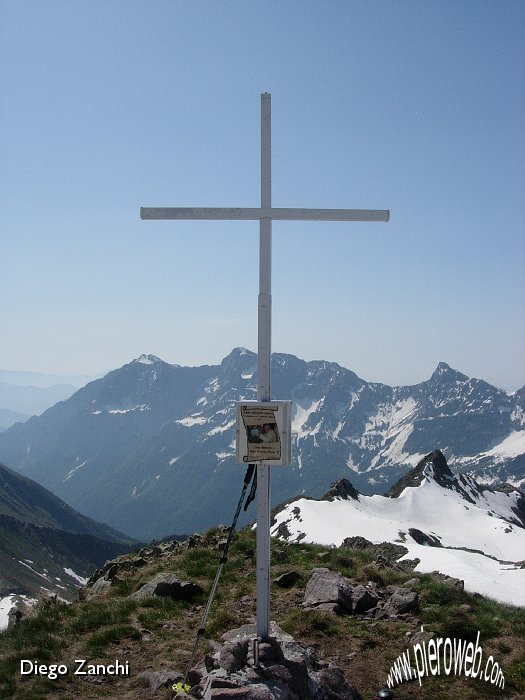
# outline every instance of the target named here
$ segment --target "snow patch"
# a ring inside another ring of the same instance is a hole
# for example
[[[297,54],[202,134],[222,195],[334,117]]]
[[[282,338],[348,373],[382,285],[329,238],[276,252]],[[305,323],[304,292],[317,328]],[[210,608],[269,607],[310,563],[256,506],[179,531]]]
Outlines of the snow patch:
[[[479,455],[478,458],[487,457],[494,457],[497,463],[501,462],[507,459],[516,457],[525,453],[525,430],[514,431],[500,443],[490,450]]]
[[[204,417],[199,415],[196,415],[188,417],[175,421],[175,422],[188,427],[195,425],[200,425],[205,424],[208,420]]]
[[[85,466],[88,462],[88,460],[85,460],[84,462],[70,470],[66,476],[62,481],[66,481],[70,479],[73,475],[75,473],[80,469]]]
[[[145,404],[141,404],[129,409],[114,409],[108,410],[109,415],[110,414],[124,414],[135,411],[144,411],[151,410],[151,407]]]
[[[37,603],[37,600],[29,597],[30,596],[18,595],[14,594],[0,599],[0,631],[4,630],[7,628],[9,620],[8,615],[12,607],[23,601],[28,605],[33,605]]]
[[[235,420],[232,420],[221,426],[216,427],[209,431],[207,433],[208,436],[212,436],[220,433],[225,432],[230,429],[234,426],[236,422]]]
[[[88,580],[88,578],[82,576],[74,572],[72,569],[63,567],[66,574],[75,580],[82,585],[86,585]]]
[[[299,439],[312,434],[311,431],[303,429],[311,414],[316,412],[321,404],[323,400],[314,401],[311,399],[298,399],[294,397],[292,405],[292,424],[291,426],[292,434],[296,434]]]
[[[157,362],[161,362],[160,358],[150,354],[143,354],[138,358],[137,358],[136,362],[141,363],[139,364],[149,365],[153,364]]]

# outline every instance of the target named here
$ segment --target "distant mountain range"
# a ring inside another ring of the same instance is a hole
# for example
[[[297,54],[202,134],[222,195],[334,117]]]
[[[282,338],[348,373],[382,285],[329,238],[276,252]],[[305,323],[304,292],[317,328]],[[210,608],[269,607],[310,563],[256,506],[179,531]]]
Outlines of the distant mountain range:
[[[71,599],[76,596],[79,584],[83,578],[88,578],[94,569],[118,554],[129,551],[133,542],[125,536],[104,525],[82,516],[43,487],[0,464],[0,598],[14,594],[35,597],[45,594],[56,594],[65,599]]]
[[[81,375],[44,374],[31,372],[0,370],[0,432],[17,422],[22,421],[33,415],[38,415],[58,402],[68,398],[79,388],[95,378],[91,376]]]
[[[29,415],[22,414],[7,408],[0,408],[0,432],[4,431],[9,427],[17,422],[23,422],[29,418]]]
[[[6,429],[18,421],[24,421],[31,416],[38,415],[58,402],[69,398],[78,388],[71,385],[55,385],[47,388],[30,386],[16,385],[0,382],[0,428]]]
[[[63,373],[54,374],[0,369],[0,382],[12,385],[41,388],[49,388],[61,384],[80,388],[100,375],[75,375]]]
[[[453,474],[440,450],[428,455],[385,495],[364,496],[358,493],[347,480],[337,483],[322,500],[299,498],[287,504],[275,515],[272,534],[289,542],[306,542],[340,546],[345,540],[355,546],[366,540],[375,544],[387,542],[404,547],[406,554],[400,559],[420,560],[415,571],[426,572],[438,571],[463,581],[466,589],[508,603],[525,607],[525,494],[509,485],[498,490],[481,486],[470,476]]]
[[[41,483],[78,510],[142,540],[203,530],[217,523],[229,523],[241,488],[245,469],[234,462],[234,401],[256,398],[256,354],[238,347],[217,366],[185,367],[170,364],[147,354],[91,383],[43,413],[0,434],[0,461]],[[321,496],[331,483],[348,476],[362,493],[384,492],[429,452],[440,448],[454,471],[471,471],[481,483],[510,482],[517,486],[525,481],[525,387],[511,395],[479,379],[471,379],[441,362],[429,380],[413,386],[397,387],[367,382],[338,364],[325,361],[307,362],[288,354],[275,354],[272,359],[272,396],[276,399],[292,399],[293,425],[292,466],[272,469],[274,505],[297,495]]]

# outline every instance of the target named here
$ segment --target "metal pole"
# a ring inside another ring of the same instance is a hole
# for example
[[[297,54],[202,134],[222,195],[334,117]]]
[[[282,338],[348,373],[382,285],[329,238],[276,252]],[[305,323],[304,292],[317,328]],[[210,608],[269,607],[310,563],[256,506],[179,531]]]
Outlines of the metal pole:
[[[256,548],[257,637],[261,639],[269,639],[270,577],[270,466],[259,462],[258,469]],[[258,401],[271,401],[271,244],[272,222],[271,218],[260,218],[260,236],[258,318]],[[261,208],[271,208],[271,95],[265,92],[261,97]]]

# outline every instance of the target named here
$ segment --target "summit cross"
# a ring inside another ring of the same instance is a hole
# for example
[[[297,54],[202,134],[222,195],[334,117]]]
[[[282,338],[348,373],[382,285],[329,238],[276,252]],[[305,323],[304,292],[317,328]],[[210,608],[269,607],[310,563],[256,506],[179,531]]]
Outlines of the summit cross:
[[[258,320],[258,358],[257,367],[258,401],[271,402],[271,240],[272,220],[389,222],[389,210],[273,208],[271,204],[271,95],[265,92],[261,96],[261,206],[257,208],[199,207],[141,207],[139,216],[144,220],[260,220]],[[256,628],[258,638],[264,640],[269,638],[270,622],[270,465],[260,462],[257,467],[258,479],[256,514],[257,518],[256,543],[256,581],[257,603]]]

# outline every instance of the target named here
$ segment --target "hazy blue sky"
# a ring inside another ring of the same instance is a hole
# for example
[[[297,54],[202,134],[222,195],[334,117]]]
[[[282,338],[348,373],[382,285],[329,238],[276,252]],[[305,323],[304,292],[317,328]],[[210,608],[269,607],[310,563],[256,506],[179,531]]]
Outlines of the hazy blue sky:
[[[416,383],[429,377],[439,360],[511,391],[525,384],[525,3],[521,0],[213,0],[0,0],[0,195],[1,201],[0,368],[49,372],[94,373],[115,368],[146,351],[178,364],[218,363],[235,345],[257,349],[258,222],[153,222],[139,220],[140,206],[259,206],[260,93],[272,93],[274,206],[391,209],[390,223],[273,223],[273,350],[336,361],[367,379],[392,384]]]

